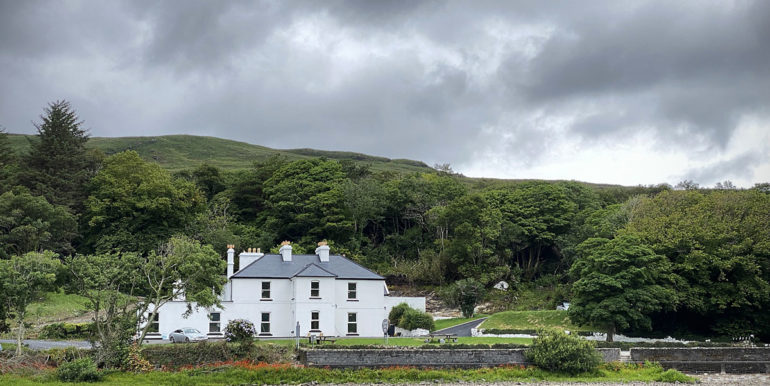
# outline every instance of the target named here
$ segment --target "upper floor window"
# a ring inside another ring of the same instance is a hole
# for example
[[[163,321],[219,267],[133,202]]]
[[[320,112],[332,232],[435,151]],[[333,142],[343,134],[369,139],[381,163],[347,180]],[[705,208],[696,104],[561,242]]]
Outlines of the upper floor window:
[[[353,300],[357,299],[357,283],[353,282],[349,282],[348,285],[348,297],[347,295],[348,300]]]
[[[318,281],[311,281],[310,297],[313,298],[319,298],[320,296],[320,282]]]
[[[271,283],[269,282],[261,282],[261,298],[264,299],[270,299],[271,295]]]

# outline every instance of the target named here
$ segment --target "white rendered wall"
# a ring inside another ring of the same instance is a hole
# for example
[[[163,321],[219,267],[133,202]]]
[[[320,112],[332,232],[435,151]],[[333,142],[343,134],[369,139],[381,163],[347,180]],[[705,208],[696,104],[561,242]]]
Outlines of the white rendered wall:
[[[425,311],[425,298],[384,296],[384,280],[339,280],[332,278],[257,279],[236,278],[230,281],[233,301],[224,301],[222,310],[214,309],[210,311],[221,313],[220,328],[224,329],[228,321],[234,319],[245,319],[253,322],[259,334],[262,311],[270,313],[270,332],[272,337],[287,337],[294,336],[295,322],[300,321],[301,336],[306,336],[310,328],[311,311],[320,311],[320,329],[323,334],[329,336],[347,336],[348,312],[356,313],[358,336],[365,337],[382,337],[382,320],[386,318],[392,307],[404,302],[417,309]],[[171,331],[184,327],[193,327],[205,333],[209,331],[209,310],[201,309],[186,318],[182,316],[187,308],[184,301],[166,303],[160,310],[159,331],[165,340]],[[261,299],[261,285],[262,281],[270,281],[271,287],[270,301]],[[316,280],[320,283],[320,299],[310,299],[310,283]],[[355,282],[357,287],[357,296],[355,300],[348,299],[348,282]]]
[[[425,312],[426,308],[425,297],[394,297],[386,296],[385,299],[385,303],[388,315],[393,307],[399,304],[404,303],[408,304],[412,308]]]

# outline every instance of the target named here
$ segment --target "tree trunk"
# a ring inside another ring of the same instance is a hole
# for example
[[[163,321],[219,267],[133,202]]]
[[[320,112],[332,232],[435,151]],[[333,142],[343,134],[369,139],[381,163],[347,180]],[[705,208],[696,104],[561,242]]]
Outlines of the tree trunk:
[[[607,331],[607,336],[606,341],[609,342],[614,342],[615,328],[614,324],[613,324],[611,325],[610,325]]]
[[[17,335],[17,341],[16,354],[17,356],[21,355],[22,351],[22,341],[24,333],[24,320],[25,312],[21,312],[18,317],[19,319]]]

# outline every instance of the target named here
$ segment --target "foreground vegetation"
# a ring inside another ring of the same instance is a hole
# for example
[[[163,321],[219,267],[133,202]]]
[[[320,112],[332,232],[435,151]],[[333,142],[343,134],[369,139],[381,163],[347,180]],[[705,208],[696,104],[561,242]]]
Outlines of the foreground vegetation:
[[[609,364],[594,372],[572,376],[540,370],[535,368],[505,367],[466,370],[456,369],[420,369],[405,367],[378,369],[367,369],[349,370],[306,368],[280,364],[276,365],[256,364],[249,362],[227,362],[173,371],[154,371],[138,374],[134,373],[108,372],[100,384],[171,384],[175,385],[222,384],[298,384],[314,382],[323,383],[416,383],[428,381],[449,382],[557,381],[602,382],[674,382],[693,383],[695,378],[684,375],[674,370],[663,370],[660,366],[652,364],[638,365]],[[0,376],[0,383],[6,385],[51,384],[61,384],[49,370],[29,377],[10,374]]]

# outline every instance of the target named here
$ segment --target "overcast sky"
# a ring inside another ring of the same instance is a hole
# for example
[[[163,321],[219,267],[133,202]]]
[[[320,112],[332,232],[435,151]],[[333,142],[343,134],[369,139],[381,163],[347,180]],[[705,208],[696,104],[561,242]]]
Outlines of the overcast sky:
[[[693,180],[705,187],[726,179],[744,187],[770,180],[770,1],[529,1],[244,1],[38,1],[0,0],[0,124],[12,133],[35,133],[33,125],[47,103],[61,98],[71,101],[93,136],[159,135],[181,133],[215,136],[278,148],[311,147],[421,160],[429,164],[448,163],[464,175],[506,178],[566,179],[632,185]]]

